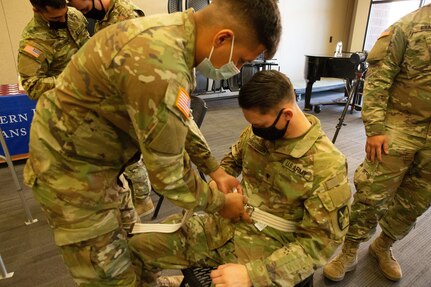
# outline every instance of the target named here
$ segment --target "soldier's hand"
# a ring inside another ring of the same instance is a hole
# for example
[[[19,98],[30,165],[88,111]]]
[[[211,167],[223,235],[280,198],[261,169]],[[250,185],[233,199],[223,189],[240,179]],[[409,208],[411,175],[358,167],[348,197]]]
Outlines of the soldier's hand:
[[[217,269],[212,271],[210,275],[213,283],[216,287],[221,286],[247,286],[252,286],[250,277],[246,268],[245,265],[239,264],[227,263],[229,264],[220,265]]]
[[[225,201],[224,205],[222,209],[218,211],[221,216],[227,219],[239,220],[244,216],[246,212],[244,208],[244,205],[247,201],[245,197],[241,194],[237,193],[228,193],[226,194],[225,195]]]
[[[377,160],[381,162],[382,160],[382,153],[387,154],[389,153],[389,149],[388,138],[386,135],[378,135],[374,136],[371,136],[367,137],[366,146],[365,148],[366,154],[367,159],[373,162],[377,159]]]
[[[231,192],[235,189],[236,189],[238,193],[242,194],[242,189],[239,181],[234,177],[228,174],[220,167],[218,169],[211,173],[210,172],[210,177],[215,181],[219,190],[226,194]]]

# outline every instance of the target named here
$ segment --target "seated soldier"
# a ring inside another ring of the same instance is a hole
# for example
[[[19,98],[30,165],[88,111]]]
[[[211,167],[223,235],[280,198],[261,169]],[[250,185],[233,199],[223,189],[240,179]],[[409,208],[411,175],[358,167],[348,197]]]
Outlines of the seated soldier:
[[[146,233],[135,236],[128,243],[135,256],[137,265],[141,264],[141,279],[150,285],[155,279],[154,275],[160,268],[175,269],[197,266],[219,267],[211,272],[212,281],[215,285],[230,286],[312,286],[312,277],[315,270],[327,262],[343,240],[349,224],[349,216],[351,192],[347,175],[346,159],[342,153],[334,146],[321,129],[319,120],[311,115],[305,115],[297,105],[291,81],[283,74],[273,70],[258,72],[240,91],[238,99],[246,120],[251,124],[242,133],[237,143],[232,146],[230,153],[222,159],[221,166],[231,175],[238,176],[242,173],[243,192],[248,201],[245,209],[249,211],[240,216],[243,221],[231,222],[214,214],[197,215],[188,220],[181,230],[172,234]],[[209,187],[216,188],[212,182]],[[249,225],[250,215],[253,223]]]

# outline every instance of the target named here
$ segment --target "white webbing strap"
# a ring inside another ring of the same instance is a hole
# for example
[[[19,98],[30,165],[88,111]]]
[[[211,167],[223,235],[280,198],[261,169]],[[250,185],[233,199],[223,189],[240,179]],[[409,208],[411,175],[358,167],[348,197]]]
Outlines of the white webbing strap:
[[[193,212],[192,210],[187,210],[183,216],[183,217],[180,223],[170,224],[154,224],[148,223],[150,224],[135,223],[130,234],[145,233],[155,232],[162,233],[171,233],[175,232],[180,229],[184,222],[192,216]]]
[[[261,223],[269,226],[273,228],[281,231],[290,232],[295,232],[297,229],[297,224],[296,222],[287,220],[279,217],[267,212],[261,210],[255,207],[248,205],[247,204],[246,209],[250,209],[249,213],[251,217],[251,219],[259,223]]]

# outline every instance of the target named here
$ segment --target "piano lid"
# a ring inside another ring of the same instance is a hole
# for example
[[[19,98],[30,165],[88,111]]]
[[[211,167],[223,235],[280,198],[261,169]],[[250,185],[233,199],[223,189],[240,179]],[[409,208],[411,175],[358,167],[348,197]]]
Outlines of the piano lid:
[[[329,77],[346,79],[353,80],[356,76],[356,72],[357,64],[352,63],[351,59],[352,53],[342,53],[342,56],[326,55],[305,55],[305,65],[304,76],[306,80],[313,81],[318,81],[322,77]]]

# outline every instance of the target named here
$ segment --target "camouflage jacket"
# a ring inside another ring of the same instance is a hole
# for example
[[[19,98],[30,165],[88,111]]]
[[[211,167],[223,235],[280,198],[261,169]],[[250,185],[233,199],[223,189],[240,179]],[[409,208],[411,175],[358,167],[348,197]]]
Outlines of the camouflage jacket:
[[[319,120],[315,116],[307,115],[312,126],[306,134],[298,138],[268,141],[254,135],[250,126],[244,130],[238,142],[232,146],[231,151],[221,162],[221,166],[229,173],[236,176],[242,173],[242,185],[249,204],[279,217],[298,223],[298,230],[294,233],[279,231],[268,226],[260,231],[253,225],[241,223],[236,227],[234,240],[236,253],[240,263],[245,264],[254,286],[293,286],[312,274],[316,268],[324,264],[331,257],[343,240],[348,228],[351,192],[347,174],[346,159],[329,140],[321,129]],[[260,248],[267,249],[272,247],[271,256],[265,257],[259,252]]]
[[[190,159],[206,174],[213,171],[219,166],[190,114],[188,92],[193,89],[194,83],[193,67],[194,63],[195,31],[192,10],[181,13],[151,16],[121,22],[106,28],[96,34],[81,48],[61,75],[55,88],[44,94],[39,100],[33,120],[30,136],[30,159],[27,163],[24,173],[26,183],[33,186],[35,197],[43,205],[59,212],[59,218],[50,224],[58,227],[53,231],[58,245],[85,240],[117,228],[119,223],[114,212],[110,218],[98,219],[103,211],[115,210],[119,203],[116,194],[116,178],[123,165],[140,149],[152,185],[156,190],[181,207],[212,212],[221,208],[224,203],[224,196],[220,191],[212,190],[193,172]],[[82,208],[72,214],[61,210],[70,206]]]
[[[430,4],[402,18],[383,32],[369,54],[368,61],[370,65],[367,73],[364,91],[364,98],[362,115],[366,130],[368,136],[384,134],[386,126],[398,129],[408,134],[425,138],[429,136],[431,119],[431,21],[431,4]]]
[[[132,0],[111,0],[107,12],[103,20],[96,21],[94,31],[95,33],[111,25],[128,19],[132,19],[144,16],[144,12],[137,6],[130,1]]]
[[[18,62],[18,70],[21,78],[22,84],[29,97],[33,99],[38,99],[41,94],[55,86],[55,80],[67,65],[71,58],[85,42],[90,38],[87,29],[87,22],[85,18],[80,12],[69,6],[67,14],[67,18],[68,28],[56,30],[49,27],[49,25],[39,14],[35,13],[33,19],[28,23],[23,32],[19,47]]]

